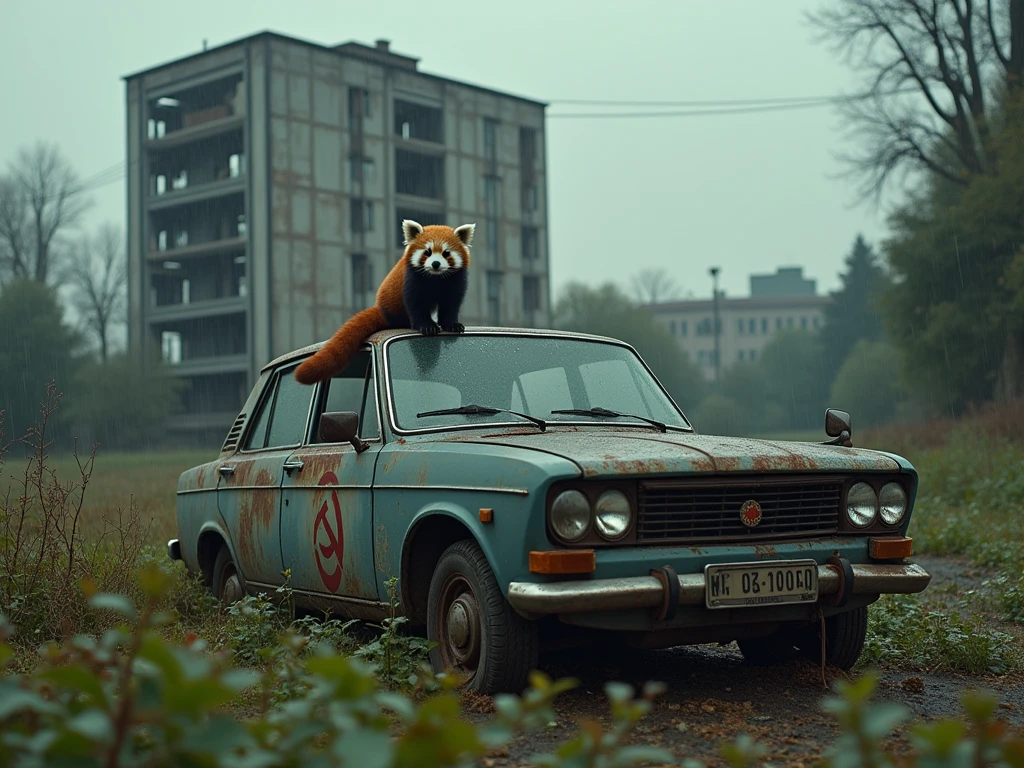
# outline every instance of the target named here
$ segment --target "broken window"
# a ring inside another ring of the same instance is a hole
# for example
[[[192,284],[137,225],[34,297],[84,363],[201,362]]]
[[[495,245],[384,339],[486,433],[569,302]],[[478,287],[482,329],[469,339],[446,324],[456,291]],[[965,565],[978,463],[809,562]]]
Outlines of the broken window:
[[[522,227],[522,258],[525,260],[535,260],[539,258],[539,230],[535,227]]]
[[[523,308],[525,312],[532,312],[540,309],[541,302],[540,291],[540,282],[539,277],[531,275],[523,276]]]
[[[443,114],[441,108],[396,99],[394,103],[394,133],[405,139],[412,139],[439,143],[443,143]]]
[[[360,199],[352,199],[350,203],[351,231],[355,233],[368,232],[373,230],[374,212],[373,202]]]
[[[195,127],[213,121],[244,114],[245,108],[245,93],[242,73],[238,73],[203,83],[199,85],[150,100],[147,119],[149,138],[162,138],[179,130]]]
[[[181,362],[182,358],[182,353],[181,334],[177,332],[165,331],[161,335],[162,358],[165,363],[172,364],[177,364]]]
[[[487,160],[493,163],[497,163],[497,146],[498,120],[486,116],[483,120],[484,142],[484,155]]]
[[[444,157],[440,155],[432,155],[398,149],[395,154],[396,170],[396,193],[421,197],[440,198],[444,197]]]
[[[358,306],[369,305],[374,289],[372,270],[372,266],[366,254],[351,254],[353,304]]]
[[[501,296],[502,274],[500,271],[488,271],[487,276],[487,297],[488,317],[489,321],[492,326],[499,326],[501,323]]]
[[[363,87],[351,86],[348,90],[349,119],[353,122],[360,122],[364,118],[371,117],[370,100],[369,90]]]
[[[375,161],[370,157],[359,154],[354,154],[349,157],[350,174],[350,178],[353,184],[371,182],[375,179]]]

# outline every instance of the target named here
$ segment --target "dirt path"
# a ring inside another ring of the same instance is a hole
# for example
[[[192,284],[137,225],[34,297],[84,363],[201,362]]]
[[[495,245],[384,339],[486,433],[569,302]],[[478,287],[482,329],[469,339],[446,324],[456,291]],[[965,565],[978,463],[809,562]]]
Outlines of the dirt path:
[[[576,717],[587,716],[609,723],[609,708],[602,688],[606,681],[630,682],[637,690],[648,680],[660,680],[669,686],[641,725],[634,743],[668,748],[681,760],[693,756],[710,765],[726,765],[719,755],[719,746],[744,732],[770,748],[766,759],[778,766],[810,766],[838,735],[832,717],[820,709],[821,699],[830,693],[823,685],[820,667],[801,660],[777,668],[755,668],[746,664],[735,644],[727,646],[699,646],[639,652],[611,663],[598,657],[574,656],[548,659],[544,669],[553,677],[573,676],[581,681],[579,688],[562,696],[556,704],[557,723],[542,733],[517,740],[507,752],[489,757],[484,766],[528,766],[531,754],[552,750],[577,733]],[[959,693],[971,685],[995,690],[1001,697],[1000,715],[1015,727],[1024,728],[1024,675],[974,677],[957,674],[932,674],[889,668],[883,670],[877,699],[903,702],[920,719],[960,715]],[[921,564],[938,572],[934,583],[963,580],[966,589],[978,576],[958,561],[933,561],[927,564]],[[485,719],[486,700],[468,706],[467,717],[477,720]],[[894,742],[906,744],[899,732]],[[831,672],[828,681],[831,686],[836,673]]]

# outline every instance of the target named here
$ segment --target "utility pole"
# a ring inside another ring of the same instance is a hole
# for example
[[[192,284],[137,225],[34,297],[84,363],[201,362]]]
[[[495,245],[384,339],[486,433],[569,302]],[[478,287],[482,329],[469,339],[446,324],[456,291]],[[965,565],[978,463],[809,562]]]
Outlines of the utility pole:
[[[719,267],[710,267],[709,272],[713,279],[713,318],[714,352],[715,382],[718,383],[720,378],[720,336],[718,279]]]

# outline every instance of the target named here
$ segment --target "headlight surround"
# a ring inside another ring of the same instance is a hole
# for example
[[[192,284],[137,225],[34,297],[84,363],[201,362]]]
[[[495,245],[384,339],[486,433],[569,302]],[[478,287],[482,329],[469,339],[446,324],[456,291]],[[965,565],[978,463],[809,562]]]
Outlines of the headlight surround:
[[[861,481],[856,483],[849,489],[846,499],[846,516],[850,523],[859,528],[865,528],[875,521],[878,513],[878,496],[872,486],[865,482]]]
[[[578,490],[565,490],[557,495],[551,506],[550,519],[551,528],[557,536],[567,542],[575,542],[585,537],[591,528],[592,518],[591,506],[586,496]]]
[[[907,511],[907,494],[901,485],[896,482],[888,482],[881,489],[879,495],[879,515],[885,524],[892,526],[899,524]]]
[[[633,511],[629,500],[625,494],[618,490],[609,490],[600,494],[595,505],[595,523],[598,533],[607,540],[615,540],[621,538],[627,531],[632,521]]]

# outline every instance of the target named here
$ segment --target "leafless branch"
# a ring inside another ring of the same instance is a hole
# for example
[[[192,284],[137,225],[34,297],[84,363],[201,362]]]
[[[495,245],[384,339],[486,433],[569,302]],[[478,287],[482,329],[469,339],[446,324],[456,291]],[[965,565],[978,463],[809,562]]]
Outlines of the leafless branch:
[[[75,228],[90,203],[77,174],[56,145],[39,142],[32,147],[21,150],[0,187],[0,256],[5,260],[8,270],[15,275],[45,283],[51,274],[54,241],[60,232]]]
[[[631,281],[634,296],[642,304],[653,304],[677,298],[681,291],[675,280],[662,269],[646,269],[634,275]]]
[[[124,251],[124,236],[120,228],[106,223],[94,237],[81,239],[71,248],[69,262],[62,275],[72,290],[72,299],[88,330],[94,334],[100,346],[102,360],[106,360],[109,352],[109,335],[113,324],[124,320],[127,267]]]

